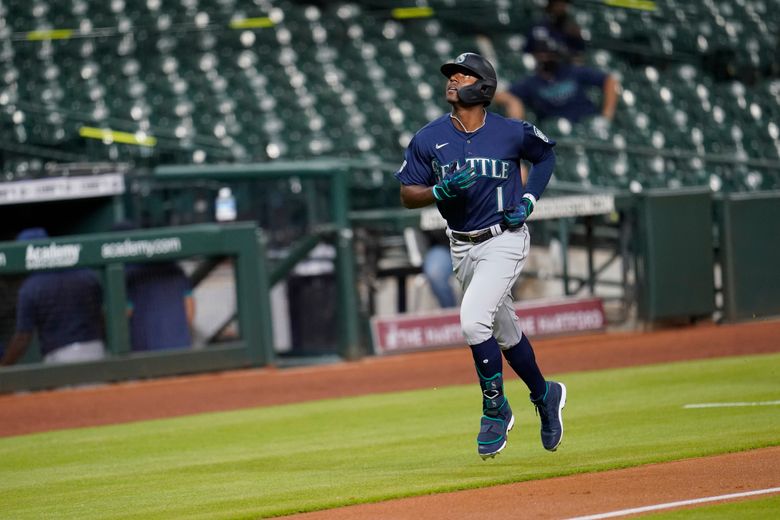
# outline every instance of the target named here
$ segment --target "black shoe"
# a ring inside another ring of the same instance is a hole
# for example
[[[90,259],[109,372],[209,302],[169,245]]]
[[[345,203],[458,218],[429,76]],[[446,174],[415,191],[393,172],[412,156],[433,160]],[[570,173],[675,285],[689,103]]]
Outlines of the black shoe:
[[[550,451],[556,451],[561,442],[563,434],[563,428],[562,411],[566,402],[566,388],[564,384],[548,380],[546,394],[540,399],[532,402],[535,406],[541,421],[541,438],[544,448]]]

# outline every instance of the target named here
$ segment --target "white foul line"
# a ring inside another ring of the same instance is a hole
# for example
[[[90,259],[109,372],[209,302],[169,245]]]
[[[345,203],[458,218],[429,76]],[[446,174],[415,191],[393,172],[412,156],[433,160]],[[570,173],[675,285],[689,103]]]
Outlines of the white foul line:
[[[780,400],[773,401],[753,402],[742,402],[720,403],[709,403],[687,404],[682,407],[686,409],[703,408],[735,407],[762,406],[780,405]]]
[[[780,487],[770,488],[752,491],[694,499],[666,503],[636,508],[615,511],[599,514],[571,518],[568,520],[597,520],[622,516],[678,507],[717,501],[727,500],[751,496],[774,493],[780,492]]]

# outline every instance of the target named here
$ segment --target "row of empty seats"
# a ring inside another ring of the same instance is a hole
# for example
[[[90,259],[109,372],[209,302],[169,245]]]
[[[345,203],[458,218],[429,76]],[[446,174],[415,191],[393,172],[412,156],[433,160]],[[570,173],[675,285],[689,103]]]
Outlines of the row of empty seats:
[[[0,2],[4,23],[0,30],[0,131],[6,141],[105,159],[155,164],[165,162],[263,161],[277,159],[306,159],[319,156],[368,157],[399,162],[406,144],[420,125],[446,111],[438,65],[464,50],[491,49],[501,78],[509,80],[531,73],[534,61],[522,53],[529,9],[511,2],[429,1],[435,15],[429,19],[395,20],[386,2],[330,3],[323,7],[280,0],[85,1],[57,2],[37,0],[26,3]],[[561,140],[559,178],[583,183],[637,189],[656,185],[706,184],[719,189],[762,189],[780,186],[776,169],[780,154],[780,80],[768,76],[751,85],[740,79],[718,80],[693,57],[719,46],[733,50],[743,64],[761,68],[774,61],[777,39],[776,2],[742,0],[738,10],[726,2],[693,3],[663,0],[654,14],[592,4],[573,5],[575,17],[589,39],[588,64],[613,71],[624,86],[616,118],[610,126],[597,128],[560,121],[546,122],[545,131]],[[157,141],[154,147],[87,140],[78,134],[83,126],[106,128]],[[455,15],[479,8],[494,15],[488,34],[463,30]],[[615,44],[647,41],[651,59],[638,63]],[[36,173],[19,160],[4,178],[25,178]],[[69,28],[70,33],[40,33]]]

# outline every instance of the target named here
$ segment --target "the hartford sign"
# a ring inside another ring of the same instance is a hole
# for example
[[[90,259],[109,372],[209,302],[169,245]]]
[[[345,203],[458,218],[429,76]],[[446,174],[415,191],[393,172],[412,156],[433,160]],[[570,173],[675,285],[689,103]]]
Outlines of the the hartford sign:
[[[402,315],[373,318],[371,322],[374,347],[376,354],[413,351],[439,347],[465,345],[459,321],[459,313],[457,309],[428,314]],[[532,338],[604,330],[606,323],[602,300],[599,298],[552,300],[548,300],[516,304],[516,311],[522,330]]]

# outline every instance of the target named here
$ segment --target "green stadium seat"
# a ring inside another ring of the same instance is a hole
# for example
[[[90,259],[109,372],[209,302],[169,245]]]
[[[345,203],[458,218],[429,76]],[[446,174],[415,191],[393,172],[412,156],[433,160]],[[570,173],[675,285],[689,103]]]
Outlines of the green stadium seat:
[[[306,158],[327,154],[398,161],[412,132],[444,111],[437,71],[441,62],[466,49],[492,51],[499,76],[508,83],[532,71],[533,61],[522,54],[525,30],[532,21],[533,5],[494,2],[479,8],[490,13],[479,37],[442,14],[453,8],[462,14],[474,9],[473,2],[451,2],[435,6],[435,18],[403,21],[389,20],[387,10],[342,2],[320,6],[273,0],[260,6],[249,0],[199,0],[186,3],[109,1],[42,2],[12,4],[6,18],[10,32],[24,33],[45,24],[53,28],[113,28],[116,32],[49,42],[0,39],[0,52],[9,57],[0,64],[5,86],[0,89],[0,100],[25,106],[25,120],[15,125],[11,114],[3,114],[0,130],[6,140],[55,147],[67,141],[78,141],[79,126],[110,124],[133,131],[143,126],[153,134],[174,136],[185,131],[179,143],[191,161],[194,142],[208,142],[237,153],[234,161],[254,157]],[[613,124],[604,130],[557,121],[546,122],[543,128],[561,142],[576,139],[600,144],[594,149],[561,148],[557,178],[594,185],[626,187],[633,181],[649,186],[720,184],[721,189],[755,189],[777,185],[777,175],[754,169],[717,170],[706,163],[694,167],[679,159],[660,161],[630,152],[631,148],[683,151],[777,161],[780,144],[776,121],[780,120],[780,96],[777,81],[719,80],[705,58],[722,46],[744,69],[769,70],[775,65],[778,22],[764,2],[745,1],[736,7],[729,2],[698,3],[658,0],[658,11],[646,13],[593,3],[572,5],[573,14],[591,40],[585,63],[615,72],[625,89]],[[284,15],[275,27],[235,30],[227,25],[235,17],[267,17],[274,8]],[[634,43],[651,52],[639,57],[624,46]],[[90,153],[105,154],[99,143],[89,143]],[[121,154],[135,155],[132,147],[114,147]],[[63,114],[62,119],[48,120],[47,112]],[[177,146],[175,139],[159,147]]]

